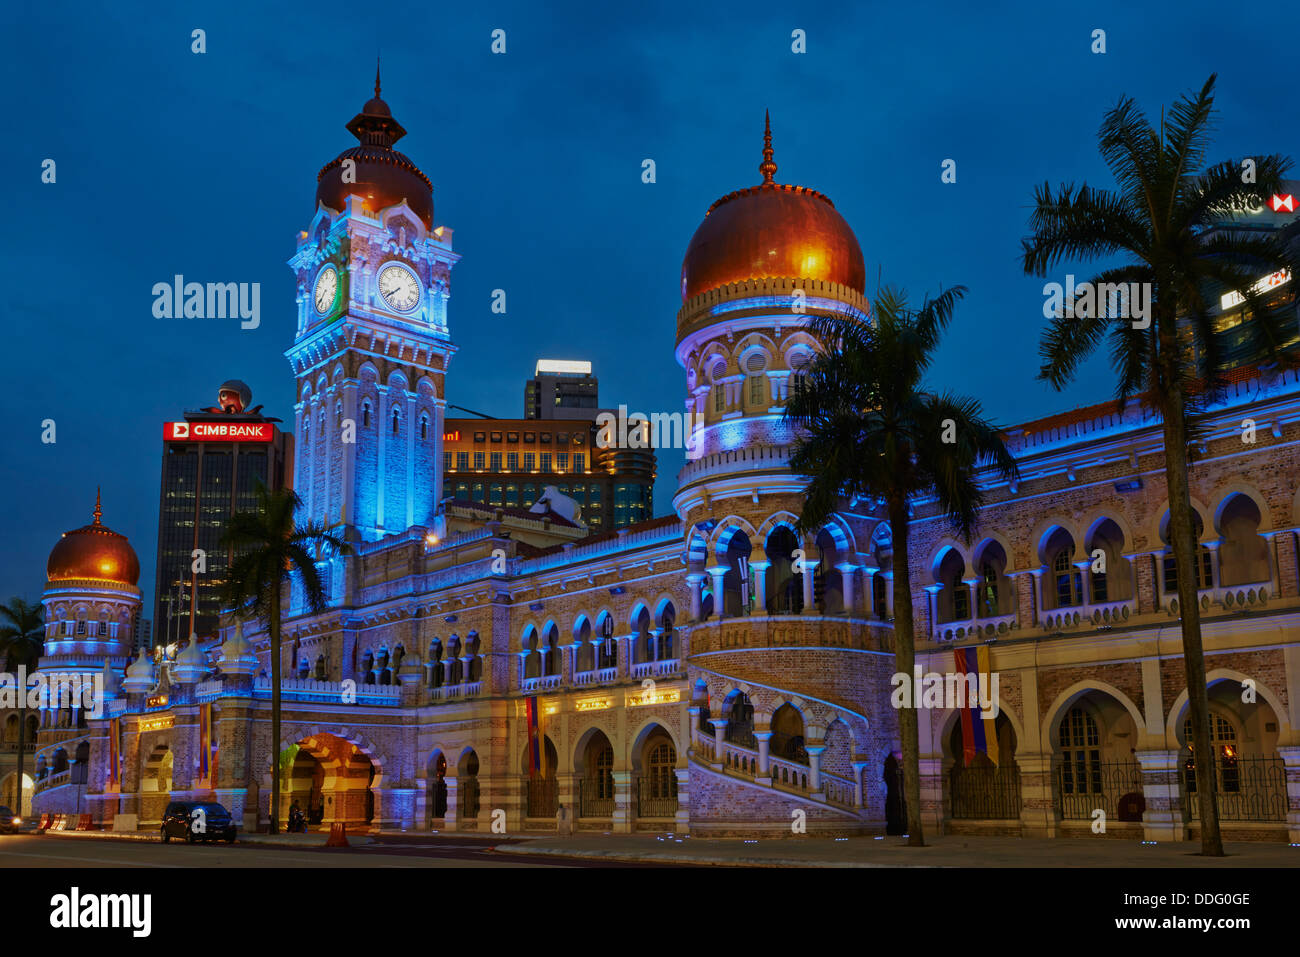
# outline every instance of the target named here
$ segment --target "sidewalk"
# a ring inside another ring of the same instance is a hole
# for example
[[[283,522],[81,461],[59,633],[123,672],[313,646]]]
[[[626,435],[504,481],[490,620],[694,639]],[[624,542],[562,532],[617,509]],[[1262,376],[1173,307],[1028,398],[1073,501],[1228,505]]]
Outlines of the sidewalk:
[[[988,837],[929,837],[925,848],[908,848],[902,838],[797,838],[751,841],[641,835],[579,835],[570,837],[538,838],[524,843],[499,846],[496,850],[514,855],[549,855],[615,860],[657,861],[728,866],[802,867],[986,867],[993,868],[1162,867],[1187,869],[1258,868],[1300,867],[1300,848],[1284,844],[1239,842],[1225,845],[1226,857],[1213,859],[1199,857],[1199,843],[1184,842],[1148,845],[1121,839],[1031,839]]]

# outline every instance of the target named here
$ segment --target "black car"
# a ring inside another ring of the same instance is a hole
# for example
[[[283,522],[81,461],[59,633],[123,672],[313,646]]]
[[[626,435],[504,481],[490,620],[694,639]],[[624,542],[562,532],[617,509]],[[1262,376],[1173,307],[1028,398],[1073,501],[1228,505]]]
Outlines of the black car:
[[[234,843],[237,828],[228,810],[218,803],[210,802],[177,801],[168,803],[161,826],[161,837],[165,844],[173,837],[184,838],[188,843],[205,842],[223,838],[227,843]]]
[[[11,809],[5,806],[0,806],[0,833],[17,833],[21,824],[21,818],[13,813]]]

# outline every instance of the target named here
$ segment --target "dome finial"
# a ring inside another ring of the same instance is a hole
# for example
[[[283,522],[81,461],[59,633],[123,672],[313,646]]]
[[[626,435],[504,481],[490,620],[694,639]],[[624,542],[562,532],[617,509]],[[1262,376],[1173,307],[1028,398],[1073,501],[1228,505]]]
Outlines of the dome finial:
[[[97,487],[96,505],[93,514],[94,519],[93,524],[96,525],[100,525],[102,516],[101,497],[100,488]]]
[[[762,175],[764,184],[772,184],[774,175],[778,168],[773,159],[773,149],[771,143],[770,113],[765,109],[765,126],[763,155],[764,159],[759,168]]]
[[[376,74],[374,91],[376,99],[380,97],[381,88],[380,79],[380,58],[377,54]]]

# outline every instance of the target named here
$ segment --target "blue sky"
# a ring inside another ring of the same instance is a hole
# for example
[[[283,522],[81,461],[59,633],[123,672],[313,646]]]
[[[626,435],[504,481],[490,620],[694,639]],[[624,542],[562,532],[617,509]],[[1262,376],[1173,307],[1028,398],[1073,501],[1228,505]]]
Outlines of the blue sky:
[[[1101,115],[1122,93],[1134,96],[1150,113],[1220,73],[1215,159],[1258,152],[1297,153],[1290,73],[1295,50],[1282,5],[1258,4],[1235,20],[1208,3],[988,4],[977,10],[922,4],[755,3],[590,5],[585,9],[532,4],[217,4],[9,5],[0,39],[10,133],[2,157],[8,225],[2,236],[7,373],[0,480],[0,595],[40,596],[46,556],[61,532],[89,521],[96,485],[103,485],[106,523],[129,536],[140,556],[147,609],[152,603],[162,422],[213,400],[220,381],[241,377],[270,414],[292,419],[293,382],[283,355],[295,326],[290,258],[296,232],[311,221],[317,170],[354,141],[342,126],[371,95],[376,51],[383,53],[384,97],[409,133],[399,146],[433,179],[437,222],[452,227],[461,262],[454,271],[449,323],[459,350],[448,376],[448,401],[502,416],[521,415],[522,385],[538,356],[592,359],[605,402],[643,411],[680,410],[685,380],[672,355],[682,253],[709,204],[723,193],[758,182],[763,110],[771,109],[779,180],[826,192],[858,234],[872,287],[878,273],[919,295],[959,282],[971,288],[930,377],[934,386],[978,395],[993,418],[1006,424],[1109,398],[1113,381],[1097,362],[1064,394],[1035,381],[1043,283],[1023,276],[1016,262],[1033,186],[1042,180],[1110,183],[1094,146]],[[232,320],[155,320],[150,289],[178,272],[193,280],[261,283],[262,326],[245,332]],[[655,512],[668,513],[681,453],[662,454]],[[491,290],[507,290],[508,314],[491,313]],[[493,29],[506,30],[507,54],[489,52]],[[957,160],[957,184],[940,183],[940,164]],[[192,29],[206,30],[207,53],[190,53]],[[40,183],[43,159],[57,161],[57,183]],[[1090,53],[1092,30],[1106,30],[1107,53]],[[57,443],[42,444],[40,422],[57,421]],[[641,183],[642,159],[656,160],[657,183]],[[790,52],[793,29],[806,30],[807,53]]]

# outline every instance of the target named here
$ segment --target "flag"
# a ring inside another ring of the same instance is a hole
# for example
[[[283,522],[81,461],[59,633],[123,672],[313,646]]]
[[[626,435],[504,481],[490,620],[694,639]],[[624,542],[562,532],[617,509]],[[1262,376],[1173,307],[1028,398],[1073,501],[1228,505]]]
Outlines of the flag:
[[[976,753],[984,753],[995,766],[999,764],[999,752],[995,726],[995,718],[985,718],[981,716],[979,704],[972,706],[968,698],[959,705],[962,734],[964,764],[969,767]],[[990,687],[988,648],[984,645],[980,646],[954,649],[956,673],[968,675],[968,687],[978,687],[978,679],[983,675],[986,687]]]
[[[539,726],[539,705],[537,696],[525,697],[526,716],[528,735],[528,773],[530,778],[540,776],[543,772],[541,750],[541,738]]]

